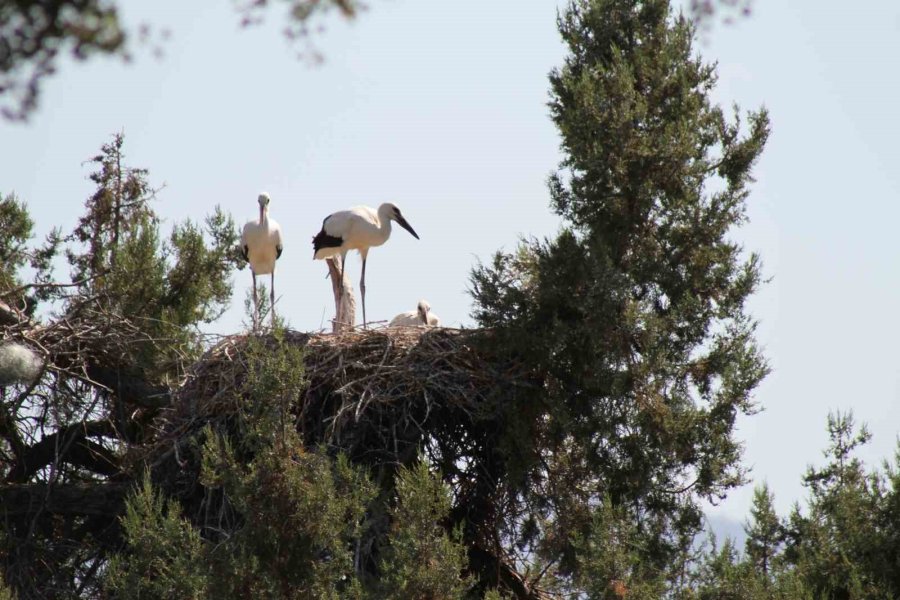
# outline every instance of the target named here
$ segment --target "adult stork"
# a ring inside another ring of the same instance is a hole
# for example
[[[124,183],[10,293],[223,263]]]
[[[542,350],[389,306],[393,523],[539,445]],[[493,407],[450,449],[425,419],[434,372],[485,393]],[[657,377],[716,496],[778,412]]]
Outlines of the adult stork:
[[[425,326],[440,327],[440,319],[432,313],[430,305],[425,299],[419,301],[416,310],[404,312],[397,315],[390,321],[388,327],[404,327]]]
[[[241,238],[241,243],[244,259],[248,261],[253,279],[254,325],[258,322],[259,314],[256,279],[258,275],[271,274],[270,304],[273,326],[275,317],[274,305],[275,301],[274,280],[276,260],[281,256],[283,249],[281,226],[273,219],[269,218],[269,209],[270,197],[266,192],[258,195],[259,213],[259,219],[248,221],[243,228]]]
[[[360,282],[363,316],[363,326],[366,327],[366,319],[365,296],[366,292],[365,279],[367,256],[370,248],[384,244],[389,239],[391,232],[391,221],[395,221],[418,239],[420,238],[403,216],[399,208],[391,203],[382,203],[377,210],[366,206],[357,206],[346,210],[333,213],[324,219],[321,231],[313,239],[314,259],[325,259],[339,254],[341,258],[341,276],[343,281],[346,256],[350,250],[358,250],[362,260],[362,270]]]

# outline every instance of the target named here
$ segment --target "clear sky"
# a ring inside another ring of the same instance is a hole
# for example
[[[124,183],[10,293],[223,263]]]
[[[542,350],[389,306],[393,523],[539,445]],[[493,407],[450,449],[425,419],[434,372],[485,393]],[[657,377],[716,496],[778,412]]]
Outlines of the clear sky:
[[[313,38],[326,61],[315,67],[294,56],[303,46],[286,43],[276,9],[263,26],[243,31],[230,2],[126,1],[123,8],[125,20],[172,31],[159,61],[138,46],[134,64],[108,59],[61,65],[61,73],[45,82],[39,110],[26,125],[0,122],[0,192],[14,191],[31,206],[41,236],[54,225],[72,228],[91,189],[86,162],[114,132],[125,131],[128,163],[146,169],[161,190],[155,209],[169,222],[203,218],[217,203],[242,222],[254,216],[259,191],[271,193],[271,215],[281,223],[287,239],[277,278],[280,311],[294,329],[324,328],[334,307],[324,265],[313,261],[310,241],[328,213],[353,205],[395,201],[420,235],[419,242],[398,227],[387,244],[370,252],[367,303],[369,320],[386,320],[426,297],[446,325],[469,325],[468,273],[474,263],[500,248],[512,249],[520,235],[548,235],[560,224],[549,210],[545,179],[559,161],[558,139],[547,112],[547,74],[565,55],[555,27],[556,0],[470,0],[442,3],[425,0],[377,0],[351,25],[327,18],[327,31]],[[697,46],[702,55],[719,63],[718,102],[752,108],[765,104],[771,112],[773,133],[756,173],[747,225],[734,236],[762,255],[769,282],[754,298],[750,309],[760,321],[759,338],[775,370],[755,395],[765,412],[739,422],[753,478],[770,482],[782,514],[805,493],[799,482],[807,464],[821,464],[827,412],[852,409],[876,436],[864,456],[872,465],[893,455],[900,418],[898,243],[893,233],[900,214],[900,154],[896,142],[900,133],[900,5],[890,1],[836,2],[756,0],[752,16],[729,26],[716,24]],[[241,328],[249,271],[236,274],[233,307],[212,330],[225,334]],[[712,511],[723,518],[744,519],[753,493],[748,485]],[[359,261],[348,262],[354,282],[359,276]]]

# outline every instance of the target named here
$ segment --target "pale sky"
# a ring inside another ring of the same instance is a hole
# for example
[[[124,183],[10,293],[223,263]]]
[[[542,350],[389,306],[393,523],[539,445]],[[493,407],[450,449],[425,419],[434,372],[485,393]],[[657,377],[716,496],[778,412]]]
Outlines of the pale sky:
[[[276,279],[280,312],[296,330],[324,328],[334,308],[324,265],[312,260],[311,239],[328,213],[357,204],[397,203],[422,239],[418,241],[397,227],[388,243],[368,256],[367,304],[369,320],[386,320],[426,298],[446,325],[471,325],[467,274],[478,259],[515,246],[518,236],[551,235],[560,223],[549,209],[546,178],[559,161],[558,136],[547,114],[548,73],[565,55],[555,27],[556,0],[501,0],[440,3],[427,0],[370,0],[370,9],[349,25],[330,17],[315,41],[326,62],[316,67],[294,57],[303,45],[289,45],[280,33],[280,14],[273,9],[265,26],[241,31],[232,3],[129,2],[122,8],[125,20],[171,30],[161,61],[138,47],[134,64],[108,59],[61,65],[60,73],[45,83],[39,109],[25,125],[0,121],[0,193],[14,191],[31,206],[41,237],[55,224],[71,229],[92,189],[86,163],[115,132],[125,131],[128,164],[149,169],[151,183],[165,185],[154,208],[170,223],[187,218],[199,220],[218,203],[240,223],[254,216],[259,191],[272,195],[271,213],[285,231],[285,249]],[[893,233],[900,211],[900,153],[895,142],[900,132],[900,5],[890,1],[834,2],[755,0],[753,15],[730,26],[716,24],[697,46],[702,56],[719,64],[718,102],[750,109],[765,103],[771,114],[772,136],[755,173],[757,182],[748,201],[750,222],[734,236],[763,257],[765,275],[772,278],[753,299],[749,310],[760,320],[759,337],[774,370],[755,395],[764,412],[739,422],[753,479],[769,481],[782,515],[805,494],[799,482],[808,464],[822,464],[827,411],[853,409],[858,421],[868,423],[875,439],[862,455],[873,465],[893,456],[900,424],[898,351],[900,290],[896,275],[900,252]],[[237,273],[232,308],[211,330],[224,334],[240,330],[250,274]],[[712,511],[722,518],[745,519],[753,486],[745,486]],[[354,256],[348,266],[356,286],[360,263]]]

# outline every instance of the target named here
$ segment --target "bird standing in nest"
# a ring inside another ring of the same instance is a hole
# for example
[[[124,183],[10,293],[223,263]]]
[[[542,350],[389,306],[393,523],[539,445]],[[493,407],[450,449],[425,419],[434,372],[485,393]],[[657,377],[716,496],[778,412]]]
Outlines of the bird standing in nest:
[[[360,282],[363,316],[363,327],[366,328],[365,281],[367,256],[370,248],[384,244],[391,235],[391,222],[395,221],[419,240],[418,235],[404,217],[397,206],[391,203],[382,203],[377,210],[367,206],[358,206],[331,214],[323,220],[322,230],[313,238],[314,258],[321,260],[337,255],[341,255],[341,282],[343,278],[346,256],[349,251],[354,249],[358,250],[362,259],[362,272]]]
[[[275,301],[274,282],[276,261],[281,255],[283,250],[282,233],[280,225],[273,219],[269,218],[269,210],[270,196],[266,193],[262,193],[258,196],[259,212],[259,219],[248,221],[243,228],[241,238],[241,245],[244,259],[249,262],[253,279],[254,327],[258,326],[259,316],[259,310],[257,292],[257,275],[271,274],[270,307],[273,326],[275,319]]]

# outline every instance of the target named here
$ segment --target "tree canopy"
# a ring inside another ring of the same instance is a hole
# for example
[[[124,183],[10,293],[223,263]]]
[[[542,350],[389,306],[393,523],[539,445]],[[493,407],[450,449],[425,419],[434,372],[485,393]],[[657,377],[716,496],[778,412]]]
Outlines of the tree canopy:
[[[98,55],[116,55],[129,59],[135,50],[134,39],[139,34],[124,27],[119,12],[119,3],[113,0],[1,0],[0,5],[0,97],[3,101],[1,112],[6,119],[26,119],[36,108],[42,81],[56,70],[60,56],[68,53],[77,60],[85,60]],[[310,22],[320,14],[336,9],[346,17],[353,17],[361,6],[357,0],[290,0],[285,3],[286,34],[293,39],[308,36]],[[260,22],[275,2],[264,0],[254,0],[235,4],[243,26]]]

